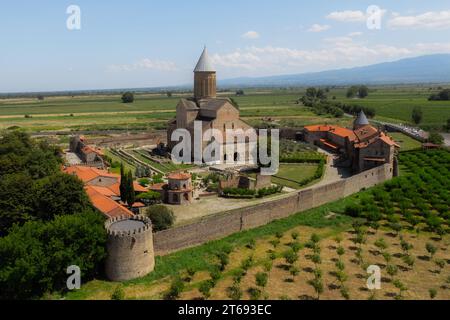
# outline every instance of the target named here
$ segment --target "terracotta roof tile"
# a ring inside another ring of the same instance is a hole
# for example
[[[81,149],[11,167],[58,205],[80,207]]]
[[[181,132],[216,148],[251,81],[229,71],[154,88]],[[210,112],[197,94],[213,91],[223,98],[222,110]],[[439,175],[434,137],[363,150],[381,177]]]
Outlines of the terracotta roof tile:
[[[172,173],[168,175],[168,179],[175,180],[186,180],[191,179],[191,174],[187,173]]]

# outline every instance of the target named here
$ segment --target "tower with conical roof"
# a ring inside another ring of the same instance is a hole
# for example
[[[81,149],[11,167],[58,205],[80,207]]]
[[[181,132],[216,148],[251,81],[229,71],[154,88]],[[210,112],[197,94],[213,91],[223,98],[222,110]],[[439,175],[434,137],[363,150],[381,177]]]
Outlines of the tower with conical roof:
[[[370,124],[369,123],[369,122],[364,112],[364,111],[361,110],[361,111],[356,119],[355,118],[354,125],[354,130],[356,130],[363,127]]]
[[[216,72],[213,67],[210,59],[208,53],[206,46],[195,68],[194,73],[194,98],[197,100],[212,98],[216,98]]]

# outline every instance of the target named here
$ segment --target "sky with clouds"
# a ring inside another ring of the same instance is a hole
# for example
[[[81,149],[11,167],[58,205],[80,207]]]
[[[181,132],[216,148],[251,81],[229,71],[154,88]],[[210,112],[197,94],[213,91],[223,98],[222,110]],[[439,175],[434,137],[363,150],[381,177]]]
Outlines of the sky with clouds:
[[[417,0],[378,1],[352,0],[320,0],[310,1],[288,0],[232,0],[222,1],[200,0],[128,0],[92,0],[40,0],[36,1],[18,0],[2,0],[0,4],[0,92],[35,91],[152,87],[188,84],[192,82],[192,71],[205,44],[221,79],[249,76],[263,76],[312,72],[358,66],[434,53],[450,53],[450,2],[446,0],[429,1]],[[81,30],[70,30],[67,27],[69,5],[77,5],[81,11]]]

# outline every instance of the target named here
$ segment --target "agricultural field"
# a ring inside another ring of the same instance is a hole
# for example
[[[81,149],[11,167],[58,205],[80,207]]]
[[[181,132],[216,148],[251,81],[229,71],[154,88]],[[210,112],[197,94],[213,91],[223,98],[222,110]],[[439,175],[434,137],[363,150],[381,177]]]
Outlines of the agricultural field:
[[[128,299],[297,299],[450,299],[450,254],[448,250],[450,223],[450,153],[446,151],[414,151],[401,153],[402,175],[381,185],[336,202],[282,219],[261,227],[232,235],[226,238],[158,258],[155,272],[143,278],[120,284],[97,280],[85,284],[80,291],[69,293],[66,299],[108,299],[119,296]],[[381,289],[373,291],[368,290],[366,283],[368,277],[367,268],[371,264],[381,268]]]
[[[188,96],[175,94],[170,98],[163,94],[137,94],[134,104],[122,104],[119,95],[70,96],[62,97],[47,97],[43,102],[33,98],[7,99],[0,99],[0,129],[14,128],[19,127],[26,131],[85,130],[141,130],[164,129],[168,120],[174,117],[177,103],[180,98]],[[352,123],[350,118],[335,118],[331,116],[317,115],[310,109],[297,104],[298,99],[304,95],[306,88],[294,88],[287,90],[274,89],[258,90],[247,90],[245,96],[235,96],[233,92],[222,92],[219,96],[228,96],[233,98],[239,106],[243,120],[254,126],[262,126],[297,127],[324,122],[348,127]],[[346,88],[329,88],[328,98],[350,104],[355,104],[375,108],[377,115],[374,119],[398,123],[410,123],[412,109],[417,106],[421,107],[424,115],[422,126],[426,128],[443,126],[450,117],[450,102],[431,101],[426,100],[431,92],[428,87],[410,87],[371,87],[368,98],[362,99],[349,99],[345,98]]]
[[[417,87],[413,86],[397,87],[393,87],[379,87],[369,88],[369,96],[363,99],[347,99],[345,96],[345,91],[337,92],[332,91],[330,94],[335,94],[338,101],[348,104],[354,104],[374,108],[376,112],[375,119],[395,123],[412,123],[411,117],[412,111],[415,107],[420,107],[423,112],[423,122],[419,125],[425,129],[439,128],[446,124],[447,119],[450,119],[450,101],[427,101],[430,94],[435,93],[435,90],[431,90],[427,87]]]

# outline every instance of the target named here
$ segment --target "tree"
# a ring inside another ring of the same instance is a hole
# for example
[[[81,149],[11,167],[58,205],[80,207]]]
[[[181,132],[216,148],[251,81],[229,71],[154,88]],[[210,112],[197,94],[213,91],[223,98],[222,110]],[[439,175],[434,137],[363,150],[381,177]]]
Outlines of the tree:
[[[175,220],[175,217],[171,209],[163,205],[155,205],[148,208],[146,214],[152,222],[154,232],[155,231],[161,231],[170,228],[173,224]]]
[[[407,290],[407,287],[399,280],[395,280],[394,279],[393,284],[399,291],[399,293],[396,297],[397,300],[399,300],[403,299],[403,292]]]
[[[309,283],[313,288],[315,291],[317,295],[317,300],[320,300],[320,296],[323,292],[324,290],[323,282],[321,278],[317,278],[317,277],[309,281]]]
[[[245,94],[244,90],[240,89],[236,91],[236,96],[241,96],[245,95]]]
[[[84,189],[83,182],[76,177],[67,174],[59,173],[40,180],[33,185],[33,193],[35,196],[35,202],[33,206],[33,210],[36,216],[43,220],[51,220],[57,215],[67,215],[76,214],[82,212],[90,206],[90,201]]]
[[[429,142],[434,144],[441,145],[444,143],[444,137],[442,135],[437,132],[431,132],[427,140]]]
[[[211,290],[213,286],[211,280],[205,280],[200,284],[199,289],[200,292],[203,296],[205,300],[209,299],[209,298],[211,294]]]
[[[255,275],[255,278],[257,286],[262,287],[262,288],[266,287],[268,280],[268,275],[267,273],[259,272]]]
[[[126,92],[122,95],[122,99],[121,97],[123,103],[133,103],[134,101],[134,94],[131,92]]]
[[[168,98],[171,98],[173,95],[173,93],[169,91],[167,91],[166,94]]]
[[[368,87],[363,85],[364,86],[360,86],[358,94],[361,99],[362,97],[362,99],[368,96],[369,92],[369,91]]]
[[[67,277],[66,270],[68,266],[77,265],[81,270],[83,281],[87,281],[102,273],[101,267],[106,257],[106,232],[104,228],[104,218],[96,212],[88,211],[72,215],[58,216],[49,222],[37,221],[26,222],[23,226],[15,225],[7,236],[0,238],[0,292],[0,299],[28,299],[39,298],[46,292],[60,292],[67,290],[66,283]]]
[[[172,282],[170,287],[166,293],[165,292],[164,299],[167,300],[177,300],[184,289],[184,283],[180,277],[176,277]]]
[[[120,186],[119,186],[121,201],[125,203],[126,203],[127,199],[127,183],[126,179],[127,179],[125,172],[124,164],[122,163],[121,162],[120,169]]]
[[[430,255],[430,260],[432,260],[434,256],[437,251],[437,248],[431,243],[427,243],[426,245],[426,249],[427,251]]]
[[[423,117],[423,113],[420,107],[415,107],[412,112],[412,119],[415,124],[418,125],[422,122]]]
[[[134,181],[133,176],[131,170],[130,170],[127,175],[126,181],[126,185],[127,199],[126,199],[128,206],[132,207],[131,206],[135,203],[135,198]]]
[[[228,287],[227,291],[228,293],[228,297],[232,300],[236,301],[241,299],[242,297],[242,291],[240,288],[237,284],[232,285],[234,286]]]

